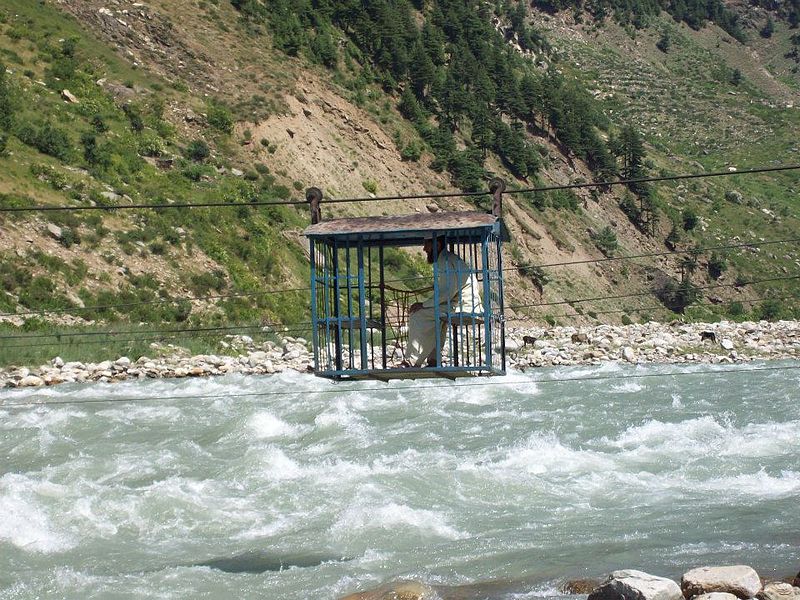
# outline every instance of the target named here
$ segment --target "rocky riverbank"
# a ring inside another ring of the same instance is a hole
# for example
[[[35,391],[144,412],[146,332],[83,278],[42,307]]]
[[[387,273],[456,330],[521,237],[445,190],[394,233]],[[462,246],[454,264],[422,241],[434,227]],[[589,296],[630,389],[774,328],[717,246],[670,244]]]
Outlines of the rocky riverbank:
[[[559,365],[599,364],[610,361],[623,361],[629,363],[735,363],[756,360],[800,359],[800,321],[763,322],[696,324],[675,322],[670,324],[650,323],[624,326],[602,325],[594,327],[508,327],[506,338],[507,365],[512,369],[526,369]],[[220,342],[222,354],[189,356],[185,349],[176,346],[152,344],[153,357],[144,356],[133,359],[124,356],[96,363],[68,362],[57,356],[48,364],[37,367],[8,367],[0,369],[0,387],[32,387],[70,382],[98,381],[103,382],[122,381],[127,379],[193,377],[230,374],[271,374],[289,369],[301,372],[312,371],[313,357],[306,339],[285,336],[280,342],[255,343],[249,336],[228,336]]]
[[[587,595],[589,600],[800,600],[800,575],[780,582],[765,582],[753,568],[743,565],[695,568],[685,573],[679,583],[670,579],[635,570],[621,570],[612,572],[604,581],[582,579],[564,583],[559,591],[565,595]],[[374,589],[349,595],[339,600],[448,600],[452,599],[508,597],[508,592],[512,589],[516,598],[521,586],[510,583],[506,585],[497,581],[481,584],[458,586],[432,586],[416,581],[399,581],[386,584]]]

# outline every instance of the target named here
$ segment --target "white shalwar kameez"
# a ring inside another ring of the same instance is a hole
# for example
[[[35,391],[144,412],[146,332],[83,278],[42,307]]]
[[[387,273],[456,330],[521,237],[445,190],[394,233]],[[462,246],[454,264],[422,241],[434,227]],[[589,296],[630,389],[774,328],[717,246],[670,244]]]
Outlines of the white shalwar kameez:
[[[439,297],[439,315],[450,309],[465,313],[483,313],[478,281],[465,262],[457,255],[443,249],[439,254],[436,263]],[[424,301],[421,308],[409,316],[409,336],[406,359],[412,366],[419,367],[423,366],[436,347],[436,329],[442,325],[436,322],[434,296]]]

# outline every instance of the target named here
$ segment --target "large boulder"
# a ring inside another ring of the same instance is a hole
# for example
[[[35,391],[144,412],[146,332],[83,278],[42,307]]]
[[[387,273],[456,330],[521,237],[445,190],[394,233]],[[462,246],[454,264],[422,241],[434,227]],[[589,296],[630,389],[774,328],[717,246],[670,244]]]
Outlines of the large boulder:
[[[732,566],[704,567],[693,569],[684,574],[681,581],[681,588],[686,599],[712,592],[727,592],[743,599],[754,598],[761,590],[761,581],[756,571],[748,566],[740,565]]]
[[[764,585],[763,589],[756,595],[759,600],[800,600],[800,588],[792,586],[791,584],[783,582],[771,582]]]
[[[612,572],[605,582],[588,596],[588,600],[682,600],[681,590],[677,583],[669,579],[655,576],[636,570],[621,570]]]

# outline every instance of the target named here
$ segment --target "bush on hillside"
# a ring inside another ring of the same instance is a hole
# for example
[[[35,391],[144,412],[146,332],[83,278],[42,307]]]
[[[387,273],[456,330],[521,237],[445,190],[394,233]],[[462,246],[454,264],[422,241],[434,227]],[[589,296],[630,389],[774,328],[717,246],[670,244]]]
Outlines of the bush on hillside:
[[[229,134],[233,132],[234,122],[232,115],[229,109],[220,103],[212,101],[207,104],[207,122],[209,126],[221,132]]]
[[[28,123],[21,124],[17,129],[16,136],[25,144],[35,148],[41,152],[59,159],[66,162],[71,158],[73,153],[71,140],[66,130],[55,125],[48,121],[39,125]]]

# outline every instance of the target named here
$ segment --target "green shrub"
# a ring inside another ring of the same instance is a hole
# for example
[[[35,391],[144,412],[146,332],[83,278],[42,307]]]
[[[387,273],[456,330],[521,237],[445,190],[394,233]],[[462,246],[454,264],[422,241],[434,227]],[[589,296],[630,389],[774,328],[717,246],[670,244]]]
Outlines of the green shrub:
[[[207,104],[207,122],[209,126],[221,132],[229,134],[233,132],[234,122],[232,115],[229,109],[220,103],[211,101]]]
[[[59,243],[65,247],[70,248],[74,244],[80,244],[80,236],[78,231],[69,227],[62,227],[62,234],[59,239]]]
[[[4,64],[0,61],[0,130],[9,130],[12,128],[14,115],[17,107],[17,102],[15,101],[16,95],[12,89],[10,84],[7,79],[6,68]]]
[[[20,291],[19,296],[19,300],[22,305],[33,310],[55,310],[72,307],[72,303],[63,295],[56,292],[55,285],[50,276],[35,276],[27,286]]]
[[[727,314],[734,318],[740,318],[744,316],[746,311],[742,302],[738,301],[733,301],[728,304],[727,309]]]
[[[140,107],[134,104],[127,104],[123,106],[123,111],[128,119],[131,129],[136,132],[140,132],[143,131],[145,126]]]
[[[364,180],[362,183],[363,188],[368,192],[372,194],[376,194],[378,189],[378,183],[373,180]]]
[[[690,231],[695,229],[699,222],[699,218],[695,211],[689,208],[684,209],[681,215],[682,222],[682,226],[685,231]]]
[[[713,252],[708,262],[708,271],[709,277],[715,280],[720,278],[719,277],[728,269],[726,260],[720,255]]]
[[[593,232],[591,236],[597,248],[606,256],[612,256],[618,247],[618,242],[616,234],[610,226],[606,226],[599,232]]]
[[[158,157],[163,155],[166,149],[166,144],[163,139],[154,132],[146,131],[139,137],[137,146],[139,154],[143,156],[154,157]]]
[[[181,174],[185,177],[191,181],[198,182],[201,180],[206,170],[200,165],[190,165],[182,170]]]
[[[219,292],[225,289],[227,285],[224,270],[216,269],[213,271],[191,275],[190,280],[190,289],[195,296],[203,296],[207,295],[212,291]]]
[[[783,319],[788,316],[788,312],[782,301],[775,299],[767,299],[762,302],[757,309],[756,313],[759,320],[775,321]]]
[[[185,154],[188,159],[198,162],[202,162],[210,156],[210,147],[204,140],[198,139],[190,141],[187,146]]]
[[[403,161],[409,161],[416,162],[420,160],[422,153],[422,148],[418,141],[413,141],[408,144],[404,146],[401,150],[400,154]]]
[[[59,127],[49,122],[45,122],[44,124],[38,125],[27,123],[18,127],[16,134],[19,139],[25,144],[35,148],[41,152],[59,159],[66,162],[72,157],[72,143],[66,130]]]
[[[694,303],[700,295],[697,287],[687,280],[680,283],[676,283],[671,281],[664,285],[656,294],[661,302],[669,309],[677,313],[683,313],[687,307]]]
[[[104,133],[108,130],[108,126],[105,121],[104,117],[100,114],[96,114],[91,117],[90,122],[95,132],[100,133]]]

